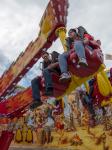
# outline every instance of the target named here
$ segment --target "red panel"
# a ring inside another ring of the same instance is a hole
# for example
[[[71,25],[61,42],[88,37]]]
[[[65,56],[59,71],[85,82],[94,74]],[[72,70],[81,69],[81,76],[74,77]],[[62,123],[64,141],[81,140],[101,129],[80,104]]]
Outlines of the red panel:
[[[32,96],[32,92],[31,88],[29,88],[22,92],[21,92],[15,96],[10,98],[6,101],[0,103],[0,113],[1,115],[5,115],[10,117],[12,116],[21,115],[23,110],[30,105],[33,99]],[[68,62],[70,66],[70,72],[71,72],[75,75],[79,76],[80,77],[86,77],[94,73],[98,70],[100,66],[103,61],[102,56],[101,59],[97,53],[100,52],[101,54],[101,51],[96,49],[90,56],[90,54],[87,48],[86,50],[86,55],[88,62],[89,66],[85,68],[81,67],[78,70],[76,67],[78,59],[77,60],[76,55],[73,51],[70,55]],[[59,82],[59,75],[58,75],[54,73],[52,75],[54,91],[53,96],[56,97],[63,95],[68,88],[70,83],[71,82],[65,83],[63,84]],[[40,87],[42,95],[44,95],[45,91],[45,84],[43,78],[44,77],[39,77],[40,85]],[[76,58],[76,64],[72,63],[74,58]],[[97,90],[97,85],[96,88]],[[91,60],[93,61],[90,61]]]
[[[78,66],[78,59],[75,52],[72,52],[70,55],[69,60],[68,58],[69,68],[70,72],[71,72],[77,76],[80,77],[85,77],[89,76],[93,74],[98,70],[100,66],[103,62],[103,57],[102,57],[103,55],[100,49],[96,49],[92,52],[86,48],[86,57],[88,65],[88,67],[84,67],[82,66],[78,67],[77,64]],[[71,60],[75,60],[76,61],[75,63],[71,62]]]
[[[94,101],[93,101],[95,105],[100,106],[101,106],[101,104],[103,100],[107,100],[108,101],[112,96],[112,94],[108,95],[109,96],[104,96],[100,93],[97,82],[94,83],[94,88],[93,97]],[[109,79],[112,85],[112,77],[110,78]]]
[[[0,150],[8,150],[12,140],[13,140],[14,136],[13,132],[7,131],[2,131],[2,134],[0,138]]]

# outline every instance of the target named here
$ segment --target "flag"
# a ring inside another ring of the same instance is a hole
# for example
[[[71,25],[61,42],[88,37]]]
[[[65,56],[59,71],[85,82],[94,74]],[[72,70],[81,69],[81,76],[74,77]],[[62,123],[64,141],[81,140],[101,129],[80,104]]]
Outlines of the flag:
[[[105,59],[108,60],[112,60],[112,55],[110,54],[105,54]]]

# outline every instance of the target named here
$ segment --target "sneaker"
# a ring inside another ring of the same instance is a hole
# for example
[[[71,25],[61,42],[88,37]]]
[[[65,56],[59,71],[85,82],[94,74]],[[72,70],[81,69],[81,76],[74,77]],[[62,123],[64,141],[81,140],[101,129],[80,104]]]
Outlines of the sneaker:
[[[71,75],[68,73],[63,73],[60,78],[59,81],[64,82],[66,82],[70,80],[71,79]]]
[[[87,67],[88,66],[87,62],[85,58],[81,58],[81,60],[80,58],[78,64],[82,66]]]
[[[30,109],[33,110],[42,105],[43,103],[39,100],[40,101],[35,101],[30,105]]]
[[[45,93],[45,95],[49,96],[53,96],[53,87],[48,87]]]

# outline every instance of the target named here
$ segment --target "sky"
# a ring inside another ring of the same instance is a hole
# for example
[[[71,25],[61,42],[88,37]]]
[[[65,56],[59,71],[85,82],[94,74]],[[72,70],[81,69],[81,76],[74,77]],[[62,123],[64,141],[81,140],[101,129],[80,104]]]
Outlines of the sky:
[[[1,9],[0,16],[0,77],[2,74],[18,56],[21,52],[25,50],[30,41],[35,40],[38,34],[39,30],[39,23],[46,7],[49,1],[50,0],[0,0],[0,11]],[[68,31],[71,28],[76,27],[80,25],[84,26],[90,34],[92,34],[95,38],[96,39],[100,39],[102,43],[102,49],[104,53],[108,53],[112,54],[112,41],[111,43],[112,37],[112,10],[111,8],[112,4],[112,0],[69,0],[69,5],[67,27]],[[38,74],[40,74],[40,72],[38,68],[39,62],[38,62],[25,77],[21,82],[20,84],[29,85],[32,78]],[[49,50],[50,51],[55,50],[62,53],[63,51],[61,44],[59,40],[57,40]],[[111,67],[111,61],[105,61],[105,63],[107,67]]]

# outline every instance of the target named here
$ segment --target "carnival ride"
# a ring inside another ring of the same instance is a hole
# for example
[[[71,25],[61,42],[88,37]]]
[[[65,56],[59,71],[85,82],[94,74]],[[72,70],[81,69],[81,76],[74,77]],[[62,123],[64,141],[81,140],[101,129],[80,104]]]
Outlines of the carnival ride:
[[[53,42],[59,37],[61,41],[64,50],[66,51],[66,48],[64,44],[65,43],[66,33],[66,28],[68,9],[69,3],[68,5],[68,0],[50,0],[42,18],[40,24],[40,31],[35,41],[31,41],[24,52],[21,53],[15,62],[13,62],[9,69],[1,76],[0,81],[0,116],[2,117],[6,117],[13,118],[17,116],[21,116],[26,110],[32,102],[33,98],[32,97],[32,91],[30,87],[21,92],[16,95],[6,99],[6,96],[11,93],[17,84],[39,59],[40,58],[43,51],[47,51],[49,47],[51,47]],[[104,70],[105,66],[103,63],[103,55],[101,50],[95,43],[91,43],[91,47],[92,46],[94,50],[92,53],[86,46],[86,56],[88,64],[87,68],[78,65],[78,58],[75,52],[71,50],[71,53],[68,59],[68,62],[69,70],[72,75],[71,81],[65,84],[60,83],[59,80],[59,75],[52,73],[54,91],[53,92],[53,96],[59,99],[63,97],[64,95],[68,94],[77,87],[84,83],[89,79],[100,72],[102,72],[104,77],[105,77],[103,70]],[[10,144],[12,137],[13,137],[13,133],[9,131],[7,131],[2,133],[2,135],[0,139],[0,146],[3,147],[2,150],[7,150]],[[43,92],[45,87],[43,78],[41,75],[40,79],[41,89],[41,95],[43,95]],[[3,143],[6,142],[6,148]],[[5,137],[5,141],[4,142],[4,137]]]
[[[102,106],[102,107],[110,104],[111,102],[112,104],[112,76],[111,72],[112,68],[111,68],[107,70],[104,71],[106,72],[101,72],[97,74],[95,78],[94,77],[95,81],[93,85],[94,87],[94,88],[92,96],[94,100],[95,101],[93,101],[96,106]]]
[[[6,116],[11,117],[12,114],[16,116],[19,111],[19,114],[26,109],[24,108],[30,105],[32,101],[32,93],[31,88],[26,89],[25,91],[21,92],[15,96],[8,98],[10,99],[5,99],[6,95],[10,93],[17,83],[31,68],[38,60],[41,56],[41,54],[43,50],[47,50],[57,38],[59,36],[60,39],[62,43],[64,50],[66,50],[64,43],[66,35],[66,21],[68,5],[68,1],[64,0],[60,2],[51,0],[49,3],[43,16],[40,25],[40,30],[38,38],[33,42],[32,41],[26,49],[24,53],[20,54],[20,55],[17,59],[10,67],[2,76],[0,80],[0,92],[1,100],[3,100],[0,104],[0,112],[1,116]],[[76,52],[71,52],[71,53],[68,59],[69,69],[72,74],[72,78],[70,82],[66,84],[63,84],[59,82],[59,76],[55,74],[52,75],[54,87],[54,92],[53,96],[60,98],[66,94],[68,94],[77,87],[79,86],[94,75],[101,71],[105,68],[103,62],[103,55],[101,49],[98,47],[93,43],[91,43],[95,51],[91,52],[87,47],[86,50],[86,55],[88,63],[88,67],[86,68],[79,66],[78,68],[78,59],[75,53]],[[42,90],[44,90],[44,85],[43,87],[44,82],[42,77],[40,77],[41,87]],[[95,60],[95,64],[94,66],[94,62]]]
[[[14,102],[17,98],[19,100],[21,99],[21,106],[18,105],[18,108],[16,107],[19,111],[20,110],[22,106],[22,110],[24,110],[24,108],[32,102],[32,92],[30,88],[26,89],[23,93],[20,93],[16,95],[15,100],[13,98],[15,97],[11,97],[10,101],[9,99],[5,100],[6,95],[10,93],[13,89],[15,86],[21,79],[31,68],[38,60],[41,56],[42,52],[48,49],[57,38],[58,37],[56,33],[56,31],[58,32],[59,30],[59,33],[61,40],[64,40],[67,17],[68,1],[64,0],[60,1],[62,2],[51,0],[48,5],[42,18],[40,24],[40,31],[38,37],[35,41],[30,42],[30,43],[23,54],[22,52],[17,59],[10,67],[2,76],[0,79],[0,97],[2,101],[1,100],[1,105],[3,105],[3,102],[4,100],[8,102],[6,105],[6,102],[3,108],[2,106],[0,107],[7,111],[7,112],[4,111],[0,112],[0,114],[8,114],[7,108],[11,108],[10,110],[16,111],[14,104],[14,103],[12,105],[12,98]],[[27,102],[25,101],[23,100],[27,99],[29,101]],[[23,105],[22,103],[24,101],[24,103]],[[20,105],[20,100],[19,102]]]

